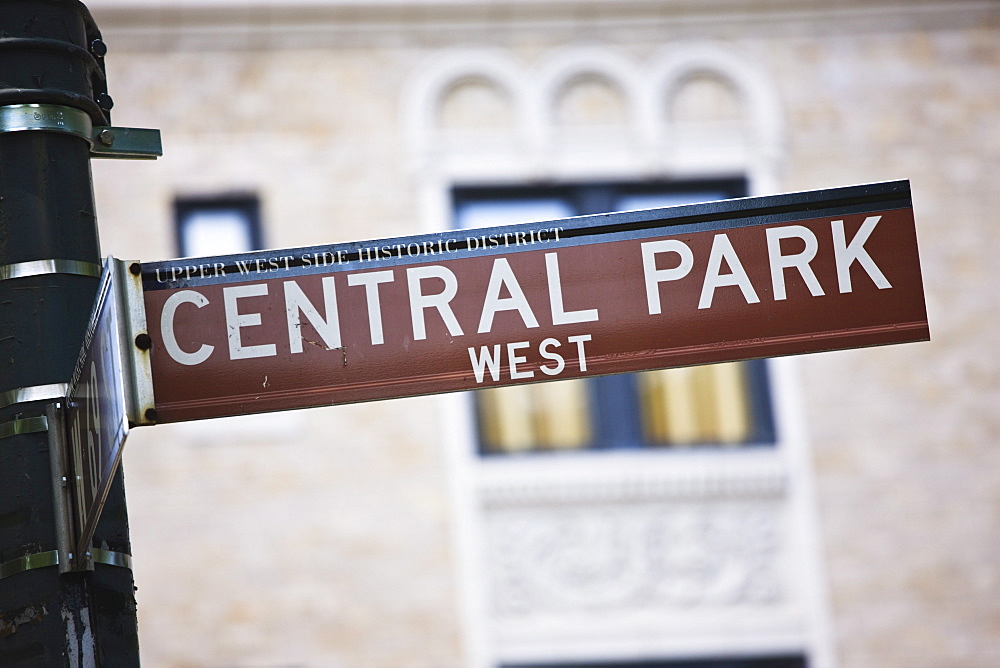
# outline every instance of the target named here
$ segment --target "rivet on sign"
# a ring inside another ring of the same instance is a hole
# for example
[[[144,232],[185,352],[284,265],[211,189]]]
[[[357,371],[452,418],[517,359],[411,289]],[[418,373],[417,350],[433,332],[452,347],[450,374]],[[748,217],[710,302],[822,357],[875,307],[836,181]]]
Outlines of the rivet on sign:
[[[141,266],[139,262],[134,262],[129,265],[129,270],[132,275],[137,276],[141,274]]]
[[[115,138],[115,134],[112,130],[106,129],[100,132],[98,136],[100,143],[106,146],[110,146],[114,144]]]
[[[155,409],[149,408],[144,412],[144,416],[146,420],[152,422],[156,422],[158,417]]]
[[[101,93],[97,96],[96,101],[100,108],[105,111],[109,111],[113,108],[114,102],[112,98],[109,94],[105,93]]]
[[[146,333],[139,333],[135,338],[135,345],[141,350],[150,350],[152,343],[151,337]]]

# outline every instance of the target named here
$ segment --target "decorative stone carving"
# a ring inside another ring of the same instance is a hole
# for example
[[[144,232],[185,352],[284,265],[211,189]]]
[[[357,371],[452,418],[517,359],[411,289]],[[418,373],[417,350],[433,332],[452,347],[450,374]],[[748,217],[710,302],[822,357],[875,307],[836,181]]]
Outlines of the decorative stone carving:
[[[592,504],[587,506],[517,507],[491,512],[486,523],[494,612],[503,617],[530,613],[655,608],[659,609],[741,605],[766,606],[784,602],[779,563],[783,542],[780,500],[748,499],[744,501],[692,502],[641,504]]]

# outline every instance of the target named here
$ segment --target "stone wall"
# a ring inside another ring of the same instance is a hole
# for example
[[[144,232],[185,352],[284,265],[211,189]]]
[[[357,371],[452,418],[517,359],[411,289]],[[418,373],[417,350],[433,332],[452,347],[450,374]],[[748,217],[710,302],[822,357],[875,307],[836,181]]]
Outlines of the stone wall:
[[[780,100],[786,139],[773,189],[791,191],[904,178],[911,179],[932,335],[931,343],[808,356],[799,360],[803,401],[813,449],[822,542],[836,656],[843,666],[908,665],[982,665],[1000,662],[1000,568],[995,557],[1000,541],[1000,368],[997,347],[1000,228],[995,223],[1000,198],[1000,10],[994,2],[967,3],[964,11],[922,2],[879,3],[823,12],[803,0],[784,12],[736,12],[729,2],[688,15],[675,3],[632,3],[628,9],[539,5],[521,15],[513,6],[454,13],[404,6],[376,16],[365,10],[301,10],[286,17],[273,7],[204,13],[97,0],[90,4],[111,48],[107,63],[117,125],[161,128],[166,156],[153,163],[96,162],[94,167],[103,251],[122,258],[162,259],[174,256],[171,204],[176,195],[252,190],[262,198],[266,245],[284,247],[417,233],[423,204],[404,121],[405,89],[440,49],[473,43],[509,53],[529,70],[554,49],[571,44],[607,48],[640,65],[666,47],[722,45],[767,74]],[[125,460],[144,660],[151,665],[273,663],[323,665],[465,665],[470,638],[461,589],[439,401],[409,400],[138,430],[129,437]],[[717,111],[717,94],[689,98],[678,112],[697,124],[700,104]]]

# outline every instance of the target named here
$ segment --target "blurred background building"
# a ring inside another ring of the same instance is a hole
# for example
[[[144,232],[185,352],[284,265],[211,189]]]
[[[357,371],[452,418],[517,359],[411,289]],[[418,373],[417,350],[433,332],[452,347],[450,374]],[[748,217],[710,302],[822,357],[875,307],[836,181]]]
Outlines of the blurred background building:
[[[883,666],[1000,665],[1000,224],[1000,4],[994,0],[702,0],[293,0],[89,0],[110,49],[107,61],[116,125],[161,128],[166,156],[154,164],[96,161],[94,168],[103,253],[143,260],[309,245],[907,178],[911,180],[933,342],[469,394],[446,395],[141,429],[131,434],[124,457],[143,655],[146,665],[495,666]]]

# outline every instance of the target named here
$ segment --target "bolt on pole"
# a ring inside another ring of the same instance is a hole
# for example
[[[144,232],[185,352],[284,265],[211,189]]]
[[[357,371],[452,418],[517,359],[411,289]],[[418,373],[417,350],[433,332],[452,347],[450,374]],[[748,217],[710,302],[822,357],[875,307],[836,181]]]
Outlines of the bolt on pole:
[[[120,565],[97,564],[93,571],[63,573],[58,569],[55,488],[59,483],[50,466],[48,429],[54,428],[50,406],[63,401],[83,339],[97,287],[101,259],[89,161],[94,151],[94,136],[110,125],[111,98],[108,94],[103,62],[107,49],[87,7],[74,0],[3,0],[0,10],[0,665],[138,665],[138,644],[132,571]],[[119,471],[96,530],[93,545],[120,556],[131,554],[123,482]]]

